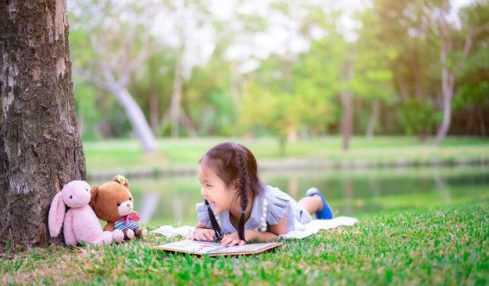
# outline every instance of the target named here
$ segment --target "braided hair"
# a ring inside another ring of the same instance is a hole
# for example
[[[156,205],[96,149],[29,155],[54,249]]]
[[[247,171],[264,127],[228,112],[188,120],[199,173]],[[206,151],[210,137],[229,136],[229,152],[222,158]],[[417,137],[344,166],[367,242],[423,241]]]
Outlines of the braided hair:
[[[262,190],[263,186],[258,176],[258,169],[256,159],[249,149],[242,145],[237,143],[226,142],[216,145],[207,152],[200,161],[200,163],[212,168],[228,188],[233,184],[237,184],[237,191],[236,196],[239,197],[241,206],[241,214],[238,227],[238,235],[241,240],[245,240],[244,231],[244,225],[245,213],[248,206],[248,198],[250,194],[254,199]],[[222,231],[216,220],[213,212],[208,202],[205,201],[208,211],[212,227],[216,233],[216,236],[219,240],[222,236]]]

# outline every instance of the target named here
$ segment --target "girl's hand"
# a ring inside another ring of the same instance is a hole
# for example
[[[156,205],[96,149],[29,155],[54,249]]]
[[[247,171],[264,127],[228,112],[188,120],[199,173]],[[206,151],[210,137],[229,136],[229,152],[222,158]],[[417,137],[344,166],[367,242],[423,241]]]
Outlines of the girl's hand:
[[[246,241],[240,239],[238,233],[236,232],[233,233],[228,235],[224,235],[221,241],[221,245],[229,246],[238,245],[242,245],[246,244]]]
[[[193,231],[192,236],[192,240],[210,241],[214,241],[215,239],[215,231],[212,229],[201,228],[197,228]]]

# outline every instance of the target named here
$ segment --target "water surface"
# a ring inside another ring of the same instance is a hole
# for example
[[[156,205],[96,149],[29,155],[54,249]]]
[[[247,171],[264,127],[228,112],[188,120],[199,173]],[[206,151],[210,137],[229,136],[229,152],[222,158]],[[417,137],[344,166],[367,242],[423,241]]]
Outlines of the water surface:
[[[334,210],[336,216],[342,215],[349,216],[360,216],[394,210],[406,210],[416,208],[430,208],[446,205],[457,205],[475,201],[489,201],[489,166],[466,166],[462,167],[401,168],[393,169],[349,170],[336,171],[326,170],[300,171],[290,171],[262,174],[262,178],[265,183],[277,187],[288,193],[297,200],[304,196],[308,187],[315,186],[321,190]],[[130,189],[134,196],[136,209],[144,222],[154,226],[165,224],[179,225],[184,224],[196,224],[195,204],[201,201],[198,179],[196,175],[182,177],[150,179],[129,179]]]

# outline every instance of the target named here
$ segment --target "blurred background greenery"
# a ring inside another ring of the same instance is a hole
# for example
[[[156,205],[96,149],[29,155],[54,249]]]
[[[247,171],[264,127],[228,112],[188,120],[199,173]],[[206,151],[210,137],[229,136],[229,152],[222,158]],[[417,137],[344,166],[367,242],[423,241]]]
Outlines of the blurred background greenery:
[[[343,148],[348,149],[350,134],[365,135],[368,139],[378,135],[413,135],[421,141],[437,135],[434,144],[440,144],[446,134],[457,135],[487,136],[489,120],[489,5],[487,1],[454,0],[448,1],[434,0],[394,1],[389,0],[355,1],[295,1],[175,0],[119,1],[71,0],[69,4],[70,40],[76,103],[82,137],[85,142],[114,138],[138,138],[144,151],[155,150],[154,138],[215,136],[228,137],[274,137],[283,149],[287,142],[333,134],[341,134]]]

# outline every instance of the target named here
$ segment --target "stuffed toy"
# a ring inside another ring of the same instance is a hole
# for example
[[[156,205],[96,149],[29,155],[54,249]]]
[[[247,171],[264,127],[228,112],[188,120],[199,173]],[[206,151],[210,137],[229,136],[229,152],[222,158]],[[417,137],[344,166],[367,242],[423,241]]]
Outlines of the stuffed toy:
[[[133,210],[134,202],[133,197],[128,188],[129,183],[128,183],[127,179],[120,175],[117,175],[112,181],[105,183],[100,186],[95,186],[91,189],[92,197],[90,204],[94,210],[98,218],[108,222],[104,228],[105,231],[120,230],[124,232],[125,239],[129,240],[136,236],[139,238],[145,234],[146,230],[138,225],[139,217],[136,211]]]
[[[90,186],[87,182],[74,180],[70,182],[63,187],[61,191],[56,194],[51,204],[48,216],[48,224],[51,237],[57,237],[61,230],[62,225],[65,242],[68,245],[76,245],[79,243],[94,244],[98,245],[105,244],[110,244],[113,240],[119,242],[123,240],[124,236],[123,231],[103,231],[97,218],[93,210],[89,205],[91,198]],[[66,205],[71,209],[66,212]]]

